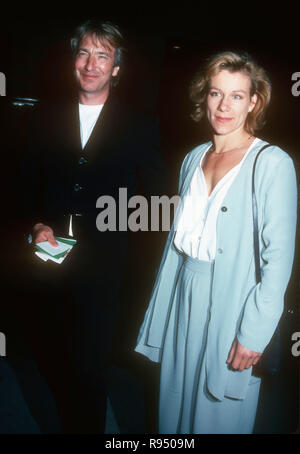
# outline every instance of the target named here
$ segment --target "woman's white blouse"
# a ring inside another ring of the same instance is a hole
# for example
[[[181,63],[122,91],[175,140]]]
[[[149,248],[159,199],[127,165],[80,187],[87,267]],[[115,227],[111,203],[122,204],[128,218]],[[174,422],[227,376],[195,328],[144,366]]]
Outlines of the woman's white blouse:
[[[241,161],[223,176],[214,188],[209,196],[208,193],[205,179],[202,167],[202,161],[210,146],[206,149],[196,170],[193,176],[186,195],[181,202],[181,209],[179,217],[176,227],[176,233],[174,239],[174,245],[179,251],[193,258],[206,261],[210,261],[214,260],[216,253],[216,229],[217,217],[223,201],[229,188],[233,182],[239,171],[245,158],[254,145],[260,140],[256,138],[248,149]]]

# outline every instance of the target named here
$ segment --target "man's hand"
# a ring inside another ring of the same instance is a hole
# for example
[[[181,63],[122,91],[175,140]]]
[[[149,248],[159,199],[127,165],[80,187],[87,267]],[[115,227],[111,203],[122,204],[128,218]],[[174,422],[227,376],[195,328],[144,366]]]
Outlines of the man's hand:
[[[47,241],[53,246],[58,246],[58,244],[55,239],[54,236],[53,231],[50,227],[45,225],[41,223],[37,223],[33,228],[33,241],[35,244],[40,242]]]
[[[230,351],[228,357],[227,362],[231,367],[232,369],[241,371],[247,369],[253,365],[256,365],[262,355],[262,354],[248,349],[239,343],[236,338],[233,343]]]

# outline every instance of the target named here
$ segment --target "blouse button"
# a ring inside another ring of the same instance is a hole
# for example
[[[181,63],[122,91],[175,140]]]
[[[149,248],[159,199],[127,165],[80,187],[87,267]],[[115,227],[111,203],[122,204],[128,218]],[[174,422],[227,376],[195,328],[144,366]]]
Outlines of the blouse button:
[[[226,206],[222,206],[221,210],[222,212],[226,212],[227,211],[227,207]]]
[[[223,253],[223,249],[221,248],[219,248],[218,251],[218,253],[222,254]]]

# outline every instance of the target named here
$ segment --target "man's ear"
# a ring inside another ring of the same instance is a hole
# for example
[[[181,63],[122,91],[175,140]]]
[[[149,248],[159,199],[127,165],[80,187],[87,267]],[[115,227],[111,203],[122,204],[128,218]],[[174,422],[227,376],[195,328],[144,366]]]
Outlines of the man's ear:
[[[112,74],[113,77],[116,77],[119,71],[120,67],[119,66],[115,66],[113,69]]]

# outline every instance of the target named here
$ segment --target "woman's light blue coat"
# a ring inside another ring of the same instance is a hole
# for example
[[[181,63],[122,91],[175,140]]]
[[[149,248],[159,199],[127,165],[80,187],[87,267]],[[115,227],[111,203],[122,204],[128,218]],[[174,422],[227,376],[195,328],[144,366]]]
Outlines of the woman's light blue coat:
[[[256,352],[262,352],[268,344],[277,325],[283,310],[285,292],[291,274],[294,252],[297,211],[297,186],[295,170],[292,159],[283,150],[276,146],[268,147],[258,158],[255,177],[255,188],[258,206],[261,269],[262,275],[262,283],[256,284],[254,259],[251,185],[253,164],[256,154],[266,142],[259,140],[246,157],[238,174],[226,195],[222,205],[228,210],[220,210],[217,220],[217,240],[211,298],[211,309],[207,340],[207,350],[206,373],[208,390],[216,398],[222,401],[225,396],[241,399],[245,397],[251,374],[251,368],[241,371],[233,371],[228,368],[226,362],[233,341],[236,336],[242,345]],[[175,286],[183,258],[174,247],[173,243],[176,221],[176,217],[169,234],[148,307],[138,338],[136,350],[156,362],[160,361],[164,342],[165,330],[170,312]],[[179,182],[179,194],[183,200],[195,170],[204,152],[211,143],[209,142],[197,147],[187,154],[182,165]],[[199,304],[201,304],[201,294],[199,294]]]

